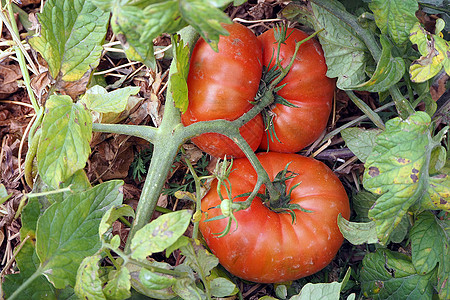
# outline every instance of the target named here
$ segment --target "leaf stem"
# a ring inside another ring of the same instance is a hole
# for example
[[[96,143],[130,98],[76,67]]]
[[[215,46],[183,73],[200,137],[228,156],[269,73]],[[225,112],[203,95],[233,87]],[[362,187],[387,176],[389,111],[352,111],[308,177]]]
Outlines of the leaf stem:
[[[385,126],[383,122],[377,113],[376,113],[363,101],[356,96],[353,91],[346,91],[346,93],[352,101],[369,119],[379,128],[383,130],[385,129]]]
[[[22,283],[14,292],[8,299],[9,300],[13,300],[17,298],[32,282],[40,276],[42,275],[42,271],[39,267],[35,272]]]
[[[148,141],[151,143],[155,142],[158,130],[157,128],[151,126],[139,125],[115,124],[109,124],[93,123],[92,126],[93,131],[100,132],[110,133],[123,134],[132,136],[139,137]]]

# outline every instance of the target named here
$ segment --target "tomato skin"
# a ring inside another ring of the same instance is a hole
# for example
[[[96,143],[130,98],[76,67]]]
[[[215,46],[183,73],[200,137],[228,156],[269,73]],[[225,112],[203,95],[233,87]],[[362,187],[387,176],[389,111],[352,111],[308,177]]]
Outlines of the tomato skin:
[[[291,162],[288,169],[299,174],[295,178],[288,180],[286,187],[287,191],[298,182],[302,183],[291,192],[291,203],[296,203],[305,209],[314,211],[310,213],[295,210],[297,220],[293,225],[291,215],[284,213],[277,213],[267,208],[259,198],[255,198],[248,209],[239,211],[234,214],[238,222],[238,229],[234,221],[229,233],[223,237],[218,237],[213,233],[219,233],[226,227],[227,219],[204,222],[207,214],[208,219],[221,214],[220,208],[211,208],[221,204],[216,189],[217,181],[213,182],[210,190],[202,200],[202,219],[199,225],[200,230],[211,251],[218,257],[221,264],[231,273],[246,280],[264,283],[271,283],[295,280],[312,274],[319,271],[331,262],[343,242],[343,237],[337,225],[337,217],[340,212],[347,220],[350,215],[349,201],[344,188],[335,174],[324,164],[314,159],[294,154],[268,152],[257,155],[272,181],[278,172],[284,169],[287,163]],[[246,158],[234,160],[233,171],[230,176],[233,197],[240,194],[251,192],[257,180],[256,172]],[[233,200],[242,202],[246,197]],[[265,190],[261,187],[260,194]]]
[[[299,108],[278,104],[271,110],[275,114],[274,125],[275,132],[281,143],[274,138],[273,141],[264,136],[260,147],[265,150],[290,153],[298,152],[319,138],[326,126],[331,110],[335,84],[334,80],[326,77],[327,67],[321,46],[316,40],[311,39],[300,46],[296,59],[287,75],[279,85],[288,84],[277,93],[282,97]],[[286,34],[290,35],[285,44],[281,45],[280,56],[282,66],[286,68],[295,51],[295,43],[309,37],[306,33],[297,29],[288,29]],[[270,29],[258,37],[263,47],[263,65],[268,66],[271,60],[272,56],[276,57],[277,46],[274,36],[274,30]]]
[[[230,36],[221,36],[218,44],[219,52],[214,52],[204,40],[200,39],[195,46],[190,61],[190,68],[187,81],[188,87],[189,106],[187,110],[182,116],[182,122],[185,126],[196,122],[220,119],[233,120],[237,119],[254,106],[249,101],[253,101],[258,89],[262,71],[262,49],[260,43],[252,31],[242,25],[236,24],[225,24],[224,28],[230,32]],[[208,133],[191,139],[195,144],[204,151],[216,157],[230,156],[237,157],[244,157],[244,154],[235,143],[225,136],[214,133]],[[239,130],[254,151],[258,148],[263,134],[264,126],[262,117],[258,115]]]

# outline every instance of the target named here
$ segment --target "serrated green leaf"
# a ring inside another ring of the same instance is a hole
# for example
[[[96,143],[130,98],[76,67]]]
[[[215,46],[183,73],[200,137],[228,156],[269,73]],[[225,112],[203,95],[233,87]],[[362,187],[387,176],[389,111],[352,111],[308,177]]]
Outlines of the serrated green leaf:
[[[152,41],[157,37],[163,33],[174,33],[182,28],[186,25],[182,18],[180,18],[178,3],[177,1],[163,1],[165,2],[154,3],[144,7],[129,5],[122,5],[116,2],[113,8],[111,25],[116,35],[118,35],[126,54],[129,59],[143,62],[150,68],[154,69],[156,62],[153,51],[153,45]]]
[[[429,158],[432,150],[437,144],[432,141],[430,129],[431,119],[425,112],[417,112],[404,121],[399,118],[392,119],[386,123],[386,130],[378,135],[376,139],[376,145],[366,161],[363,184],[366,189],[376,194],[381,195],[369,212],[369,217],[376,222],[378,238],[382,244],[387,243],[390,234],[400,222],[410,207],[420,199],[428,188],[428,176]]]
[[[220,35],[229,35],[228,31],[222,27],[221,23],[231,23],[230,18],[219,8],[231,2],[222,0],[218,1],[204,0],[185,0],[180,2],[180,13],[184,20],[191,25],[212,48],[213,50],[218,51],[218,43]]]
[[[347,239],[351,244],[356,245],[360,245],[366,243],[378,243],[378,241],[375,222],[362,223],[352,222],[348,221],[339,214],[338,219],[338,224],[339,228],[345,239]]]
[[[122,181],[108,181],[92,188],[84,192],[71,195],[62,202],[56,203],[49,207],[39,219],[36,232],[36,251],[41,262],[41,268],[45,276],[53,283],[56,288],[63,288],[67,285],[74,286],[78,266],[85,257],[92,255],[99,249],[101,245],[98,233],[99,225],[104,212],[114,205],[121,205],[123,196],[121,191]]]
[[[108,282],[103,289],[103,293],[106,295],[107,299],[116,300],[128,299],[131,295],[130,288],[131,290],[131,276],[129,271],[126,267],[122,267],[118,270],[112,270],[108,275]]]
[[[219,261],[217,257],[210,253],[200,245],[190,243],[187,245],[180,248],[181,252],[186,258],[184,263],[188,266],[192,268],[196,273],[200,274],[204,274],[208,277],[212,269],[218,265]]]
[[[160,252],[177,241],[179,237],[183,235],[189,225],[191,217],[191,212],[184,210],[177,211],[165,214],[148,224],[138,231],[136,233],[131,242],[132,258],[137,259],[146,259],[147,256],[153,253]]]
[[[337,77],[337,87],[343,89],[360,84],[366,77],[365,72],[366,64],[369,59],[368,50],[364,43],[358,36],[356,32],[345,23],[331,13],[316,3],[311,2],[312,14],[303,7],[295,4],[290,4],[282,11],[290,10],[291,19],[293,17],[302,19],[306,18],[309,23],[317,30],[324,29],[318,35],[325,57],[328,68],[327,76],[331,78]],[[338,9],[346,10],[341,3],[333,0],[328,3]]]
[[[441,227],[436,218],[431,212],[424,212],[418,216],[416,222],[412,228],[410,233],[412,254],[412,262],[418,273],[425,274],[430,273],[439,263],[438,272],[438,277],[439,281],[437,287],[441,299],[447,299],[449,295],[450,289],[449,285],[450,267],[449,259],[450,255],[450,237],[445,230]]]
[[[148,289],[154,290],[158,290],[170,288],[176,281],[176,279],[168,275],[162,275],[158,274],[146,269],[142,269],[139,274],[139,278],[141,283]]]
[[[392,86],[399,82],[403,77],[404,72],[405,74],[405,64],[403,59],[399,57],[393,57],[391,52],[392,50],[392,46],[386,37],[383,34],[380,39],[382,47],[382,50],[380,60],[378,61],[376,69],[370,80],[360,84],[350,87],[350,89],[363,91],[374,92],[381,92],[386,91]]]
[[[441,36],[429,33],[417,22],[411,30],[410,37],[411,42],[417,45],[419,51],[422,56],[411,64],[409,72],[411,77],[411,81],[416,82],[423,82],[433,77],[437,74],[444,68],[448,75],[450,72],[450,43],[442,38]]]
[[[365,256],[363,260],[363,264],[360,276],[361,286],[364,296],[375,300],[382,299],[431,299],[433,292],[433,281],[435,277],[434,272],[424,275],[417,274],[409,257],[403,254],[396,252],[392,252],[386,249],[379,249],[374,253],[370,253]]]
[[[31,238],[35,239],[37,221],[41,214],[41,205],[38,198],[34,197],[29,199],[27,203],[22,212],[21,216],[22,226],[20,230],[20,234],[22,241],[28,234]]]
[[[135,213],[132,207],[123,204],[123,205],[112,207],[104,214],[101,220],[99,227],[99,235],[101,240],[103,236],[113,224],[115,221],[121,217],[126,216],[134,218],[135,217]]]
[[[18,266],[21,273],[6,275],[2,284],[2,287],[4,294],[6,300],[35,272],[39,266],[39,260],[35,252],[35,248],[30,240],[27,240],[16,257],[17,266]],[[19,296],[20,299],[30,299],[34,300],[47,299],[57,299],[55,290],[51,283],[42,275],[41,275],[32,282],[30,284]]]
[[[78,269],[76,279],[75,287],[74,289],[76,294],[79,298],[96,300],[100,300],[107,299],[103,293],[102,288],[103,283],[100,278],[99,273],[99,262],[102,258],[100,254],[95,255],[86,257],[82,261]]]
[[[382,131],[375,129],[366,129],[355,127],[351,127],[353,128],[348,128],[341,131],[342,138],[343,138],[348,148],[363,162],[365,162],[367,158],[371,153],[374,146],[375,146],[375,142],[376,136]]]
[[[375,21],[382,33],[390,35],[397,45],[401,45],[407,41],[409,36],[409,32],[417,20],[415,13],[418,9],[418,4],[416,0],[372,0],[368,7],[373,11],[375,17]]]
[[[37,153],[38,170],[40,175],[45,183],[54,188],[58,188],[60,184],[70,177],[77,171],[83,168],[85,165],[91,150],[89,143],[92,135],[92,119],[91,115],[81,103],[74,104],[69,96],[55,96],[51,95],[46,103],[46,112],[42,124],[42,132]]]
[[[128,102],[128,98],[132,95],[136,95],[139,91],[141,87],[126,87],[122,88],[109,92],[104,88],[100,86],[96,85],[88,89],[80,101],[83,103],[85,103],[88,109],[101,113],[119,113],[125,110]]]
[[[372,193],[365,190],[363,190],[352,196],[353,209],[355,210],[355,211],[357,215],[355,219],[356,221],[365,222],[369,222],[370,218],[368,217],[368,213],[370,209],[376,201],[378,198],[378,196]]]
[[[172,75],[171,80],[171,88],[174,101],[176,107],[180,109],[181,113],[186,112],[189,103],[188,96],[188,87],[186,82],[189,70],[189,62],[190,52],[188,47],[184,45],[183,41],[181,40],[178,45],[174,44],[176,56],[176,72]]]
[[[50,0],[45,3],[43,11],[38,17],[41,27],[41,37],[34,37],[29,40],[30,45],[40,53],[48,63],[51,76],[56,79],[59,75],[63,81],[74,81],[78,80],[88,71],[95,68],[98,65],[102,50],[102,42],[106,34],[109,17],[109,14],[99,9],[89,1],[81,0],[77,1],[65,0]]]

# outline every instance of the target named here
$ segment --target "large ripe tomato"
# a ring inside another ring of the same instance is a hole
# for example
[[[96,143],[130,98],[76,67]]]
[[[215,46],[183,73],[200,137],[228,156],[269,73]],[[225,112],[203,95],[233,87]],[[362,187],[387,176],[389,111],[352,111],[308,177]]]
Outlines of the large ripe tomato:
[[[274,130],[281,143],[273,137],[273,142],[268,135],[262,138],[261,148],[279,152],[293,153],[299,151],[313,142],[320,136],[326,126],[331,110],[335,84],[333,80],[326,77],[327,68],[320,44],[313,38],[300,46],[294,63],[287,75],[279,85],[286,84],[277,94],[299,108],[289,107],[278,103],[271,109],[273,113]],[[295,51],[295,43],[309,37],[306,33],[297,29],[288,29],[286,34],[290,35],[285,44],[281,44],[280,55],[283,67],[287,66]],[[272,58],[276,57],[277,46],[274,35],[274,29],[267,31],[258,37],[263,46],[263,65],[268,66]],[[275,63],[273,58],[271,67]]]
[[[214,208],[221,203],[216,191],[217,181],[213,182],[210,190],[202,200],[203,217],[200,223],[200,229],[207,244],[223,266],[233,274],[244,279],[255,282],[270,283],[293,280],[313,274],[328,265],[335,256],[343,241],[343,237],[337,225],[337,217],[340,212],[347,220],[350,214],[349,201],[341,182],[325,164],[314,159],[293,154],[267,152],[258,155],[259,160],[272,179],[290,162],[288,170],[297,173],[296,177],[286,181],[287,193],[295,184],[300,183],[292,192],[290,202],[299,204],[303,208],[314,212],[303,212],[295,209],[296,222],[292,223],[291,215],[287,213],[278,213],[271,210],[263,204],[260,198],[255,198],[248,209],[239,211],[234,214],[238,222],[238,229],[234,221],[229,233],[221,238],[214,235],[223,231],[228,219],[213,220],[205,223],[205,218],[212,218],[221,214],[220,208]],[[234,160],[233,171],[229,178],[232,188],[232,197],[251,192],[257,180],[256,172],[246,158]],[[244,201],[245,197],[234,199],[234,201]],[[264,192],[263,187],[259,193]]]
[[[262,47],[255,35],[245,26],[238,24],[223,25],[229,32],[230,36],[221,36],[218,45],[219,52],[214,52],[208,44],[201,38],[197,43],[193,51],[190,62],[190,68],[187,81],[188,87],[189,106],[187,110],[182,116],[182,124],[189,125],[196,122],[220,119],[235,120],[253,107],[249,101],[253,101],[258,89],[262,71]],[[222,135],[214,133],[206,133],[192,139],[195,144],[204,151],[216,157],[230,156],[243,157],[244,155],[237,145],[228,138]],[[264,127],[261,115],[259,115],[239,129],[242,135],[254,150],[258,149],[263,133]]]

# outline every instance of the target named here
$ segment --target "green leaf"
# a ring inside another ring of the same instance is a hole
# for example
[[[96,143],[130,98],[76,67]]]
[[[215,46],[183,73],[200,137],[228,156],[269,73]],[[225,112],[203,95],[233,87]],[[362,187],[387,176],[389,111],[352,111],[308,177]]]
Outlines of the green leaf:
[[[88,89],[80,101],[83,103],[85,103],[88,109],[101,113],[119,113],[125,110],[128,102],[128,98],[132,95],[136,95],[139,91],[141,87],[126,87],[122,88],[109,92],[104,88],[100,86],[96,85]]]
[[[184,210],[177,211],[165,214],[148,224],[138,231],[136,233],[131,243],[132,258],[137,259],[146,259],[147,256],[153,253],[160,252],[177,241],[179,237],[183,235],[189,225],[191,217],[191,212]]]
[[[401,45],[408,41],[409,34],[411,29],[417,20],[415,13],[418,9],[418,5],[417,0],[372,0],[368,7],[373,11],[375,18],[375,22],[383,34],[389,34],[397,45]]]
[[[411,30],[410,37],[411,42],[417,45],[419,51],[422,56],[411,64],[409,72],[411,77],[411,81],[416,82],[424,82],[436,75],[444,68],[447,74],[450,74],[450,43],[437,34],[432,34],[428,32],[417,22]]]
[[[154,290],[158,290],[170,288],[176,281],[176,279],[168,275],[160,275],[151,271],[146,269],[142,269],[139,274],[139,278],[141,283],[148,289]]]
[[[175,50],[176,56],[176,71],[171,77],[171,88],[174,101],[176,107],[180,109],[181,113],[186,112],[189,103],[188,96],[188,87],[186,82],[189,70],[189,60],[190,52],[188,47],[184,45],[183,40],[180,40],[179,44],[174,43]]]
[[[27,203],[22,212],[21,218],[22,224],[22,228],[21,226],[20,233],[21,239],[24,239],[28,234],[31,238],[35,238],[37,222],[41,214],[41,205],[37,197],[29,199]]]
[[[434,272],[425,275],[417,274],[409,257],[403,254],[396,252],[392,252],[386,249],[379,249],[374,253],[370,253],[365,256],[363,260],[360,276],[361,286],[364,296],[375,300],[382,299],[431,299],[433,292],[433,288]]]
[[[368,213],[370,209],[376,201],[378,198],[378,196],[372,193],[365,190],[363,190],[353,195],[352,200],[353,208],[355,211],[357,215],[355,219],[356,220],[362,222],[369,222],[370,218],[368,217]]]
[[[145,295],[154,299],[172,299],[176,296],[174,292],[171,288],[157,289],[153,289],[154,285],[151,277],[147,283],[146,277],[141,277],[141,272],[144,272],[146,275],[147,270],[139,266],[132,264],[128,264],[127,267],[130,271],[131,277],[131,282],[133,289],[144,295]],[[166,263],[157,262],[153,262],[152,265],[160,268],[171,269],[170,265]],[[149,287],[146,286],[149,285]]]
[[[212,296],[220,298],[226,297],[231,295],[235,292],[236,286],[236,285],[227,278],[219,277],[210,281],[210,285]]]
[[[31,240],[27,240],[16,257],[17,266],[19,267],[20,273],[7,275],[4,278],[2,286],[5,298],[8,299],[25,281],[28,278],[35,272],[39,266],[39,260],[36,254],[34,245]],[[30,285],[19,295],[21,299],[31,299],[35,300],[40,299],[57,299],[55,290],[51,283],[42,275],[30,283]]]
[[[81,0],[77,1],[65,0],[50,0],[45,2],[43,12],[37,15],[41,25],[41,37],[34,37],[29,40],[30,45],[40,53],[48,63],[51,76],[56,79],[59,75],[63,81],[75,81],[80,79],[88,71],[95,68],[98,65],[102,50],[102,43],[106,34],[109,17],[109,13],[104,12],[96,7],[89,1]]]
[[[129,271],[126,267],[122,267],[118,270],[112,270],[108,275],[108,282],[104,288],[103,293],[106,295],[107,299],[115,300],[128,299],[131,295],[130,288],[131,290],[131,276]]]
[[[446,231],[441,227],[436,218],[431,212],[424,212],[418,216],[416,222],[412,228],[410,233],[412,254],[412,262],[418,273],[423,274],[430,273],[439,263],[438,272],[439,281],[437,287],[441,299],[448,299],[450,290],[449,278],[450,274],[450,265],[449,261],[450,253],[450,237]]]
[[[174,292],[178,295],[183,299],[196,300],[202,300],[206,298],[204,291],[200,289],[195,285],[195,281],[193,279],[185,278],[181,278],[176,281],[174,286],[173,287]]]
[[[325,29],[318,34],[321,45],[323,49],[326,61],[328,67],[327,76],[331,78],[337,77],[337,88],[344,89],[360,84],[366,76],[365,73],[366,64],[369,59],[368,50],[364,43],[353,29],[330,12],[316,3],[311,2],[312,13],[307,10],[304,6],[300,6],[290,3],[283,11],[283,15],[303,21],[307,20],[316,31],[321,29]],[[345,9],[340,2],[333,0],[329,4],[339,9]]]
[[[41,263],[41,268],[48,279],[53,283],[56,288],[63,288],[67,285],[74,286],[78,266],[85,257],[92,255],[97,252],[101,245],[98,233],[99,225],[104,212],[114,205],[118,205],[122,203],[123,195],[121,191],[122,181],[108,181],[84,192],[71,195],[62,202],[56,203],[49,207],[39,219],[36,232],[36,250]]]
[[[392,46],[387,38],[383,34],[380,39],[382,47],[382,51],[380,59],[377,64],[376,70],[372,76],[369,80],[363,83],[350,87],[350,89],[362,91],[375,92],[382,92],[388,90],[392,86],[399,82],[403,77],[404,72],[405,74],[405,65],[404,60],[400,57],[392,57]]]
[[[208,277],[210,273],[213,268],[214,268],[218,265],[219,261],[217,257],[210,253],[200,245],[190,243],[187,245],[180,248],[182,254],[186,257],[184,264],[190,267],[198,274],[203,274]],[[206,280],[206,278],[202,278],[202,280]]]
[[[431,118],[424,112],[417,112],[404,121],[399,118],[389,120],[386,124],[386,130],[378,135],[376,139],[376,145],[366,161],[363,184],[366,189],[376,194],[381,195],[369,212],[369,217],[376,222],[378,238],[382,244],[386,244],[392,231],[400,222],[410,207],[420,199],[429,187],[429,178],[428,174],[429,160],[432,150],[437,144],[431,138]]]
[[[299,294],[294,296],[289,299],[293,300],[315,300],[319,299],[336,300],[340,300],[340,293],[346,285],[349,278],[351,269],[349,268],[342,282],[320,283],[308,283],[304,285]],[[350,295],[347,299],[351,299],[355,297]]]
[[[229,35],[228,31],[222,27],[221,23],[231,23],[230,19],[220,8],[225,6],[232,1],[222,0],[215,1],[213,0],[184,0],[180,2],[180,13],[184,20],[200,33],[201,37],[210,45],[213,50],[218,51],[218,43],[220,35]]]
[[[40,175],[45,183],[54,188],[58,188],[60,184],[70,177],[77,171],[83,168],[85,165],[91,150],[89,143],[92,135],[92,124],[91,115],[81,103],[74,104],[69,96],[57,96],[51,95],[46,103],[46,112],[42,124],[42,132],[37,153],[38,170]]]
[[[132,207],[128,206],[129,205],[122,204],[122,205],[111,207],[103,216],[100,223],[99,228],[99,233],[100,239],[102,239],[104,235],[113,224],[115,221],[121,217],[126,216],[134,218],[135,217],[135,213]]]
[[[371,153],[374,146],[375,146],[375,142],[376,136],[382,131],[375,129],[366,129],[355,127],[347,128],[341,131],[342,138],[343,138],[348,148],[363,162],[365,162],[367,158]]]
[[[440,209],[445,211],[450,212],[450,178],[449,173],[436,175],[430,178],[429,183],[428,191],[424,196],[422,200],[421,204],[423,208],[432,209]]]
[[[102,258],[100,254],[95,255],[86,257],[82,261],[78,269],[76,279],[75,287],[74,289],[76,294],[79,298],[97,300],[107,299],[103,293],[102,288],[103,283],[99,276],[99,262]]]
[[[378,241],[375,222],[362,223],[352,222],[348,221],[339,214],[338,219],[338,224],[339,228],[345,239],[354,245],[360,245],[366,243],[378,243]]]

